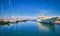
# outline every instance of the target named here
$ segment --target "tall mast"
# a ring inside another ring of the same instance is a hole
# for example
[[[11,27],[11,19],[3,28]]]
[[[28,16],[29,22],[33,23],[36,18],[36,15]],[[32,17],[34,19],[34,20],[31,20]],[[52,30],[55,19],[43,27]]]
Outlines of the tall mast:
[[[9,8],[8,11],[9,9],[8,14],[8,19],[10,15],[10,0],[8,1],[9,3],[8,7],[9,5]]]
[[[3,0],[2,3],[1,12],[1,16],[3,19]]]
[[[9,0],[9,4],[8,8],[9,6],[8,11],[9,9],[8,14],[8,19],[10,16],[10,14],[13,15],[13,6],[12,8],[11,0]]]
[[[13,9],[11,5],[11,0],[9,0],[9,9],[8,16],[10,16],[10,12],[13,12]]]

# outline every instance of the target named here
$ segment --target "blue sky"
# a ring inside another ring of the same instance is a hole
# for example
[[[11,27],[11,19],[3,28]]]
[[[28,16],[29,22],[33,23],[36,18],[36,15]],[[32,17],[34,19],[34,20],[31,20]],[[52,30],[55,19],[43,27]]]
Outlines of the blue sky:
[[[9,4],[8,0],[0,0],[0,15],[1,17],[1,13],[2,3],[3,5],[3,12],[4,10],[3,14],[4,18],[5,16],[40,16],[38,15],[43,14],[49,16],[60,16],[60,0],[10,0],[10,6],[9,8]],[[11,8],[10,9],[10,10],[7,9]],[[8,14],[9,12],[9,15]]]

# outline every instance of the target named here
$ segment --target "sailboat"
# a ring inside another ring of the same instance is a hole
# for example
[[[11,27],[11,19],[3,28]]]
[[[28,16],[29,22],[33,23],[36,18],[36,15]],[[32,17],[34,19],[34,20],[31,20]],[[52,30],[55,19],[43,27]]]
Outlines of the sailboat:
[[[1,24],[7,24],[11,22],[10,20],[12,19],[9,17],[9,11],[8,13],[8,17],[6,18],[5,18],[1,15],[3,15],[3,10],[4,12],[3,7],[3,2],[2,0],[2,5],[1,12],[0,23]],[[10,0],[9,1],[9,8],[10,6]],[[8,10],[10,11],[10,7]]]

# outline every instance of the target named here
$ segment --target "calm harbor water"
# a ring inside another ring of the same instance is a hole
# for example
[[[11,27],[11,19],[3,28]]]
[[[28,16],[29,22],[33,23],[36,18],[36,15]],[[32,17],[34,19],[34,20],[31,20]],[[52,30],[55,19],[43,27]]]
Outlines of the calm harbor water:
[[[28,21],[26,22],[13,23],[9,25],[1,25],[0,28],[0,36],[60,36],[60,25],[58,25],[54,24],[56,25],[44,24],[32,21]]]

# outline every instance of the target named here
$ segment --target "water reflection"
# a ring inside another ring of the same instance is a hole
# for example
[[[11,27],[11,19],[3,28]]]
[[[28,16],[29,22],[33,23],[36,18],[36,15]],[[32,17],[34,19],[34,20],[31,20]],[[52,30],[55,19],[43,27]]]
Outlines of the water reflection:
[[[47,31],[51,29],[51,30],[55,31],[55,25],[48,24],[42,23],[37,22],[38,27],[40,30],[44,30]],[[6,26],[7,25],[8,26],[12,24],[16,24],[25,23],[25,21],[21,22],[16,22],[5,24],[0,24],[0,26]],[[31,23],[32,23],[32,22],[31,21]]]
[[[36,35],[40,36],[44,35],[42,36],[53,36],[57,35],[58,32],[56,30],[56,26],[54,25],[42,23],[36,22],[30,21],[32,22],[28,21],[30,22],[21,22],[15,23],[17,22],[11,23],[8,25],[10,26],[6,25],[8,26],[4,25],[0,26],[0,32],[4,33],[5,34],[6,33],[10,35],[11,36],[10,34],[12,33],[12,35],[16,35],[19,34],[17,35],[29,36],[38,36]],[[58,27],[58,29],[59,29],[59,28]],[[2,33],[2,35],[3,35],[3,34]],[[30,35],[28,35],[28,34],[29,34]]]
[[[44,35],[51,36],[57,36],[58,35],[56,30],[55,23],[54,25],[42,23],[37,22],[38,26],[40,32],[42,32],[42,34],[44,36]],[[41,34],[41,33],[40,33],[40,34]]]
[[[10,25],[11,24],[15,24],[22,23],[23,22],[23,23],[27,21],[15,21],[17,22],[0,22],[0,26]]]
[[[36,24],[37,24],[39,29],[41,30],[48,31],[50,30],[55,31],[55,25],[48,24],[42,23],[37,22]],[[0,24],[0,26],[5,26],[8,25],[6,26],[13,24],[18,24],[23,23],[21,22],[14,22],[12,23],[4,24]],[[26,22],[24,21],[23,21],[24,24]],[[32,22],[31,21],[31,23],[32,23]]]
[[[55,31],[55,25],[48,24],[42,23],[38,23],[40,22],[37,23],[39,28],[43,30],[47,31],[51,29],[51,30]]]

